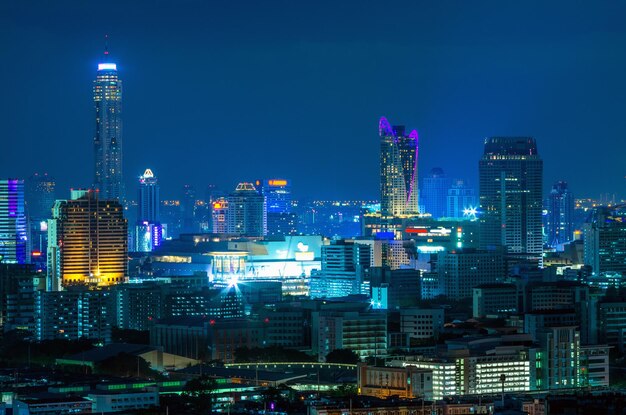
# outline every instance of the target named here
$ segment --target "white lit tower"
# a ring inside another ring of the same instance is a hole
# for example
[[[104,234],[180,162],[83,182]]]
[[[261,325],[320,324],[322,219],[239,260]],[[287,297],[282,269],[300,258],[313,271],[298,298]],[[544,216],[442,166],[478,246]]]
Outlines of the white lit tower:
[[[105,48],[103,63],[99,63],[96,77],[93,87],[95,110],[95,133],[94,137],[95,171],[94,185],[100,192],[100,197],[104,199],[124,201],[124,191],[122,167],[122,82],[118,76],[116,63],[112,63],[107,48]]]

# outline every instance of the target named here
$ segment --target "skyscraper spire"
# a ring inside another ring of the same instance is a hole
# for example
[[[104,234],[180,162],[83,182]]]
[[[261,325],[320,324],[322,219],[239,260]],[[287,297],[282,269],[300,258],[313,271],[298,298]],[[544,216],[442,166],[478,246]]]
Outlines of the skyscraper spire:
[[[108,47],[108,34],[105,34],[104,54],[106,58],[109,54]]]

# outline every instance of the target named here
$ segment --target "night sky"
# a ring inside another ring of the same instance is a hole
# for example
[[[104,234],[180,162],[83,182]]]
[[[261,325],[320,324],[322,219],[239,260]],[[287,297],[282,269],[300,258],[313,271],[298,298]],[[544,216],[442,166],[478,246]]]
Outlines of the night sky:
[[[321,198],[379,198],[378,119],[384,114],[392,123],[418,129],[420,137],[420,177],[438,165],[451,176],[466,178],[477,187],[477,170],[484,137],[494,135],[534,135],[544,161],[545,193],[552,182],[566,179],[577,196],[597,197],[604,192],[626,197],[626,2],[612,2],[362,1],[71,1],[0,1],[0,177],[26,177],[39,170],[56,176],[61,197],[67,188],[92,184],[94,116],[91,90],[106,33],[124,85],[124,170],[129,196],[135,197],[136,178],[148,166],[157,174],[165,197],[178,197],[184,182],[202,189],[211,182],[230,192],[239,181],[271,176],[292,178],[295,196]]]

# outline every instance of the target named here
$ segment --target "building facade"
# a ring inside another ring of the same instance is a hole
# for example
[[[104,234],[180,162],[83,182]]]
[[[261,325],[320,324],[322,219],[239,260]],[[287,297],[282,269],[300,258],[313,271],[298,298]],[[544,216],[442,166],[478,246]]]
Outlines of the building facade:
[[[505,247],[508,252],[530,254],[540,263],[543,247],[542,224],[543,194],[542,189],[543,163],[538,154],[535,139],[528,137],[492,137],[485,140],[484,153],[479,163],[480,197],[479,196],[480,244],[482,249]]]
[[[550,247],[557,247],[573,240],[575,227],[574,220],[574,198],[568,187],[567,183],[563,181],[559,181],[553,185],[547,201],[547,227],[546,231],[547,243]]]
[[[25,210],[24,191],[24,181],[16,179],[4,179],[0,181],[0,262],[12,264],[24,264],[30,262],[30,246],[28,236],[27,219]]]
[[[249,183],[239,183],[234,192],[229,195],[227,199],[228,203],[228,208],[226,212],[227,226],[227,233],[253,237],[264,236],[267,232],[267,221],[265,197],[259,194],[253,184]]]
[[[106,286],[124,282],[128,275],[128,251],[127,222],[123,214],[123,206],[116,200],[101,200],[96,191],[85,191],[74,200],[60,200],[56,202],[53,211],[53,217],[48,223],[48,280],[50,290],[58,290],[62,286],[78,284],[94,284],[100,286]]]

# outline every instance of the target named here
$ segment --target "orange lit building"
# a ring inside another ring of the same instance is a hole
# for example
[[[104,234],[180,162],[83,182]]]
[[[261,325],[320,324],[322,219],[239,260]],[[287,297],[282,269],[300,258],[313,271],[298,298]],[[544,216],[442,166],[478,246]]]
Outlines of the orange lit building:
[[[124,282],[127,277],[128,260],[127,221],[123,215],[123,206],[116,200],[98,200],[98,192],[91,191],[73,192],[73,200],[57,200],[53,210],[53,219],[49,220],[48,233],[49,240],[48,253],[48,290],[56,291],[68,285],[87,284],[106,286]]]

